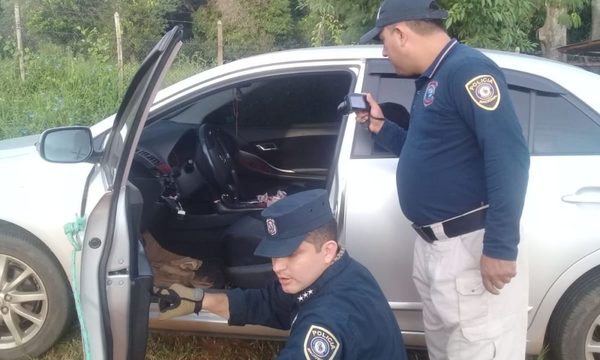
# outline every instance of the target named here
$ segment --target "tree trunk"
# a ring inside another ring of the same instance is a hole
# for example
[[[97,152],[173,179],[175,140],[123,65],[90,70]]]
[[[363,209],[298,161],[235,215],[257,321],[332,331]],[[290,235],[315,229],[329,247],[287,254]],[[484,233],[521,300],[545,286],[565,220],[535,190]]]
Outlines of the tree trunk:
[[[552,59],[563,61],[565,60],[565,56],[558,51],[557,47],[566,45],[567,33],[566,26],[559,23],[559,17],[565,10],[558,6],[550,4],[546,4],[546,17],[544,25],[538,30],[538,37],[541,43],[543,52],[545,57]]]
[[[591,1],[592,9],[592,31],[591,40],[596,40],[600,39],[600,0],[593,0]]]

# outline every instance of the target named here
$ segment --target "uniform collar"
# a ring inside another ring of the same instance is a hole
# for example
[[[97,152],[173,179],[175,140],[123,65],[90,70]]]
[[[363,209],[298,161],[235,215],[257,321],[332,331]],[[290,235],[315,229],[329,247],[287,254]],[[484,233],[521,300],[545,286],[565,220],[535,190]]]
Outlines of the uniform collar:
[[[441,64],[458,42],[458,39],[452,38],[445,46],[435,59],[431,65],[421,74],[420,78],[427,78],[431,79]]]
[[[345,248],[341,248],[334,261],[313,284],[295,295],[296,303],[300,305],[304,304],[318,293],[320,289],[324,289],[329,281],[334,278],[347,267],[351,260],[348,254],[346,253]]]

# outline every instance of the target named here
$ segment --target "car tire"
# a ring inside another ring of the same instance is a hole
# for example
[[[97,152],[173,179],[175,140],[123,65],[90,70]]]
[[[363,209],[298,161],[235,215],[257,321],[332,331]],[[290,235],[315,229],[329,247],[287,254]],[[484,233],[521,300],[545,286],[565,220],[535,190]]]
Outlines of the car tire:
[[[555,360],[571,359],[592,360],[600,358],[600,312],[600,271],[596,270],[580,279],[567,290],[551,318],[548,333],[548,342],[551,358]],[[595,344],[595,350],[592,350],[589,346]]]
[[[62,268],[37,239],[17,232],[0,230],[0,359],[28,359],[44,353],[57,341],[72,322],[74,305],[67,279]],[[30,301],[23,295],[32,297]]]

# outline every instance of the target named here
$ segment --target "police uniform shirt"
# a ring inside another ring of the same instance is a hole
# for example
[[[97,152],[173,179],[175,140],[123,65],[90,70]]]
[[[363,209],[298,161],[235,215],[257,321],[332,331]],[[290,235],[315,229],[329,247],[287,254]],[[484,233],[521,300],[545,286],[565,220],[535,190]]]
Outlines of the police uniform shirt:
[[[483,254],[495,258],[509,260],[516,260],[519,237],[519,223],[528,179],[529,157],[527,146],[511,101],[504,75],[495,63],[480,52],[451,39],[432,64],[416,81],[416,90],[411,109],[410,128],[407,132],[387,120],[379,133],[375,136],[377,143],[400,155],[397,171],[397,187],[402,210],[409,220],[421,226],[443,221],[477,208],[485,204],[489,204],[486,218]]]
[[[382,291],[368,270],[346,254],[342,254],[319,278],[313,285],[296,295],[284,294],[277,280],[264,289],[236,289],[228,291],[230,314],[229,325],[257,324],[282,329],[291,329],[286,345],[278,355],[278,359],[400,359],[406,359],[406,353],[398,324]]]

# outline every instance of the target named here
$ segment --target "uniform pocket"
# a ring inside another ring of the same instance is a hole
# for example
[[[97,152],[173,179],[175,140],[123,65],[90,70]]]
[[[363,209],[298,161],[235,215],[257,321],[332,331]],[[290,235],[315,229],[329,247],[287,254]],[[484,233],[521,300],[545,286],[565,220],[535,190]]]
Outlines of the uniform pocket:
[[[458,296],[460,328],[465,339],[471,342],[496,339],[502,333],[510,329],[511,324],[515,323],[516,319],[513,315],[509,316],[500,317],[492,312],[491,308],[490,297],[495,296],[488,293],[483,284],[479,270],[475,271],[469,271],[461,276],[457,277],[456,282]]]
[[[477,325],[486,321],[489,309],[488,297],[482,281],[481,275],[479,270],[474,270],[465,272],[456,278],[456,287],[458,295],[459,319],[461,327]]]

